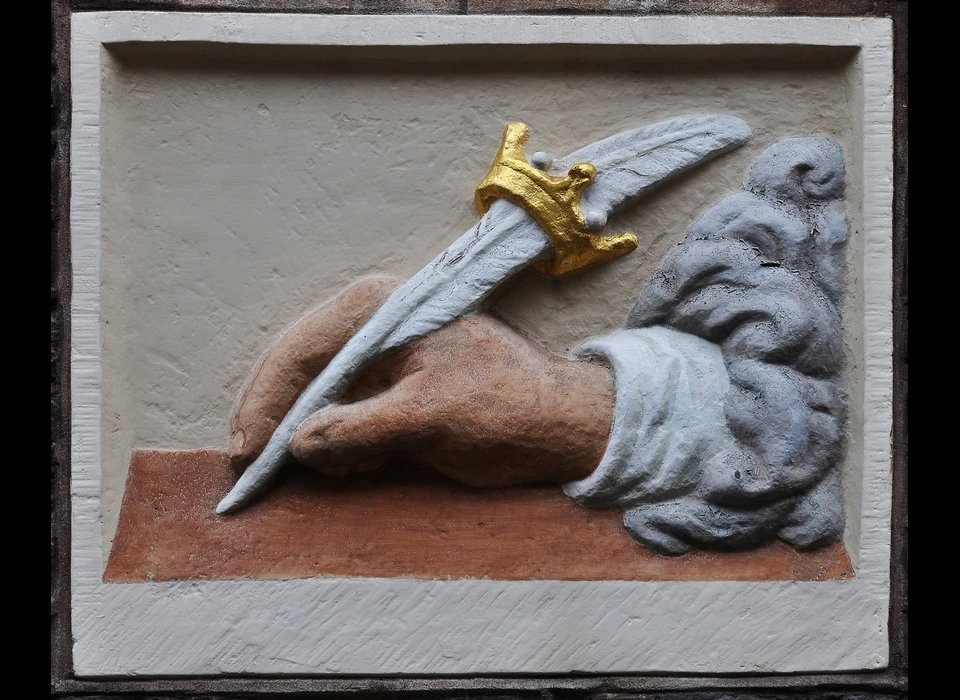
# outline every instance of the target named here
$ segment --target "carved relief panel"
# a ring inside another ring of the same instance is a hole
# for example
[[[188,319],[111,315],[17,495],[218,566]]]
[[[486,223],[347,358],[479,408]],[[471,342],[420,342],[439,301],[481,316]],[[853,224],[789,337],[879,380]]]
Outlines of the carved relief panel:
[[[883,665],[886,629],[871,620],[886,604],[889,509],[884,397],[889,390],[889,200],[889,115],[879,106],[890,77],[882,49],[890,40],[885,22],[776,20],[679,19],[614,21],[541,19],[543,35],[532,40],[503,18],[300,18],[104,13],[74,19],[74,590],[77,668],[86,673],[461,673],[838,670]],[[170,655],[142,654],[154,625],[172,625]],[[500,38],[497,52],[462,38],[465,29]],[[703,638],[680,634],[695,618],[714,631]],[[795,655],[797,639],[831,638]]]

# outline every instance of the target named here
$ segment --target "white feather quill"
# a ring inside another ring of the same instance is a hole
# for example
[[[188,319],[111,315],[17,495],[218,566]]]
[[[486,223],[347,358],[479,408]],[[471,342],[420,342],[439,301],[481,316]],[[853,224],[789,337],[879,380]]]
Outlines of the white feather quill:
[[[275,431],[263,453],[246,470],[229,494],[217,505],[217,513],[228,513],[240,509],[265,487],[286,460],[293,434],[311,415],[338,400],[356,374],[374,360],[476,310],[500,283],[535,261],[549,259],[553,254],[551,239],[522,208],[504,200],[498,200],[474,227],[393,293],[302,394]],[[744,143],[750,136],[750,129],[741,119],[719,115],[680,118],[613,136],[579,150],[553,164],[565,174],[574,163],[592,162],[599,174],[582,199],[584,211],[599,211],[605,217],[658,183],[716,155]]]

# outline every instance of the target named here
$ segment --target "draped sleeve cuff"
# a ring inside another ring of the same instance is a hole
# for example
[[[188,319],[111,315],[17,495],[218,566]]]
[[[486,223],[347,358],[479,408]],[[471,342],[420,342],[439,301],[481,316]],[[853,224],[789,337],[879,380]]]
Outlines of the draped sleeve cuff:
[[[583,343],[571,352],[577,358],[603,361],[613,369],[616,393],[613,425],[607,447],[599,465],[589,477],[562,485],[564,492],[583,506],[597,508],[618,507],[625,508],[642,503],[650,503],[689,493],[696,488],[706,462],[714,455],[732,445],[734,439],[728,429],[723,406],[730,382],[719,346],[696,336],[660,326],[639,329],[621,329]]]

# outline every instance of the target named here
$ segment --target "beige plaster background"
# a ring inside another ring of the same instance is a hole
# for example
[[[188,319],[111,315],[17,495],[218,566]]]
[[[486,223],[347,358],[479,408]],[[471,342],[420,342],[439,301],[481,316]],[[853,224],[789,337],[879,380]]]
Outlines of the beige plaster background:
[[[102,219],[102,502],[104,552],[112,541],[132,449],[225,447],[229,412],[242,381],[270,340],[304,313],[364,274],[411,275],[476,221],[472,190],[488,169],[506,121],[524,121],[531,126],[530,149],[561,155],[614,132],[689,113],[724,112],[744,118],[754,130],[754,141],[670,184],[607,226],[607,232],[634,231],[640,238],[640,250],[613,263],[553,282],[527,272],[505,288],[497,309],[521,329],[560,353],[586,337],[619,327],[665,251],[681,239],[697,215],[740,187],[744,170],[767,145],[782,137],[818,133],[837,137],[847,154],[851,262],[859,259],[861,144],[857,73],[850,53],[777,50],[616,50],[574,46],[523,52],[506,47],[323,50],[291,48],[127,45],[104,51],[101,114]],[[857,461],[862,334],[860,279],[854,264],[848,280],[847,328],[853,434],[849,462]],[[857,469],[848,469],[848,523],[859,518]]]

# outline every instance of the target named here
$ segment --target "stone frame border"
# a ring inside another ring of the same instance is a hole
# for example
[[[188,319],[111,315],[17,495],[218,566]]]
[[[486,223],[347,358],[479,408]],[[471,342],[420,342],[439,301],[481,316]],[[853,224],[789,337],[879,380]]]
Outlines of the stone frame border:
[[[882,588],[886,584],[887,565],[886,567],[887,561],[885,555],[888,554],[888,544],[885,542],[878,542],[871,544],[871,547],[876,546],[869,555],[866,561],[866,568],[861,565],[861,577],[857,580],[864,582],[871,582],[871,585],[877,585]],[[886,134],[880,133],[882,134],[873,133],[872,136],[868,124],[866,140],[872,138],[879,138],[882,142],[885,138],[883,145],[884,150],[878,146],[874,146],[877,153],[888,153],[886,154],[892,153],[890,140],[891,134],[889,129],[890,123],[888,111],[892,106],[888,98],[888,102],[885,106],[878,103],[877,107],[883,112],[886,106],[887,118],[880,120],[885,122],[887,129]],[[88,595],[92,591],[83,591],[83,583],[80,583],[83,579],[83,558],[76,555],[82,553],[75,550],[73,560],[75,583],[79,583],[78,590],[80,591],[79,600],[82,607],[89,599]],[[880,347],[873,350],[874,354],[873,356],[877,362],[889,364],[890,351],[889,343],[890,339],[888,334],[880,343]],[[73,391],[75,396],[79,396],[83,391],[83,384],[84,380],[83,369],[83,362],[81,361],[76,368],[72,376],[73,380]],[[83,314],[81,309],[78,308],[73,310],[72,319],[75,324],[75,337],[77,340],[78,344],[82,344],[84,335],[81,331],[81,326],[84,325],[81,318]],[[516,687],[543,687],[543,683],[538,683],[534,686],[532,686],[521,684],[514,684],[505,686],[499,683],[491,685],[480,683],[482,684],[467,684],[473,687],[493,688]],[[703,687],[702,683],[697,682],[692,684],[686,683],[678,683],[669,684],[655,683],[652,685],[647,684],[645,687],[651,688],[660,687],[673,687],[677,688],[682,687]],[[74,528],[75,532],[82,532],[84,526],[83,521],[84,516],[82,506],[74,514]],[[59,268],[60,276],[58,289],[62,295],[64,290],[69,289],[69,280],[64,278],[64,269],[62,266]],[[77,144],[81,142],[82,139],[76,138],[73,140],[74,152],[74,163],[82,169],[83,161],[81,157],[80,158]],[[876,293],[877,291],[884,292],[884,284],[889,285],[890,281],[888,278],[883,280],[876,280],[877,284],[880,285],[878,289],[869,290],[867,293],[869,298],[872,293]],[[54,463],[55,475],[58,463],[56,459],[59,456],[63,457],[63,445],[61,441],[58,449],[58,445],[55,444],[55,448],[54,455],[55,459]],[[76,221],[80,228],[83,228],[83,216],[85,212],[81,210],[83,208],[75,203],[75,213],[80,213]],[[74,446],[81,450],[84,446],[83,441],[78,434],[82,431],[74,431]],[[899,325],[898,329],[905,327],[905,316],[901,311],[899,322],[899,324],[897,318],[894,318],[894,323],[895,327]],[[710,672],[737,672],[739,669],[731,668],[714,668],[710,669],[706,669]],[[884,259],[889,263],[889,256],[891,251],[887,250],[883,252],[874,249],[874,253],[881,255],[881,263]],[[884,659],[880,658],[874,658],[872,661],[867,663],[867,665],[874,665],[876,668],[882,666]],[[67,405],[68,401],[62,401],[63,396],[67,394],[65,390],[60,395],[61,401],[60,406],[61,410],[65,411],[69,410]],[[64,213],[63,200],[62,196],[59,202],[59,206],[55,205],[54,213]],[[54,165],[60,163],[61,165],[66,154],[61,150],[59,154],[60,158],[58,160],[56,152],[55,155]],[[820,669],[797,667],[799,668],[792,668],[780,669],[778,670],[799,671],[818,670]],[[78,261],[81,253],[82,246],[76,246],[74,250],[74,259]],[[744,26],[743,22],[745,21],[750,22],[755,20],[739,19],[737,27],[738,30],[742,31]],[[885,624],[881,624],[879,630],[884,638],[884,647],[886,640],[886,633]],[[744,671],[762,672],[768,669],[762,668],[743,668]],[[869,206],[865,206],[865,219],[869,221],[871,215]],[[873,25],[882,24],[887,27],[887,37],[889,40],[889,24],[885,22],[874,22]],[[889,163],[887,163],[885,168],[879,174],[880,178],[883,179],[887,170],[889,170]],[[900,258],[900,265],[903,265],[905,255],[905,251],[901,247]],[[875,309],[875,311],[887,315],[890,311],[889,306],[885,309]],[[462,687],[455,684],[446,683],[442,686],[430,686],[433,687]],[[569,18],[552,21],[555,25],[558,22],[562,23],[565,22],[569,23]],[[76,61],[73,65],[74,75],[77,76],[77,66],[81,63]],[[69,321],[67,318],[60,321],[64,326],[63,330],[66,331],[66,326]],[[77,134],[77,124],[82,121],[75,118],[74,124],[75,132]],[[78,293],[80,287],[82,287],[81,275],[78,275]],[[883,604],[881,612],[886,609],[886,599],[884,594],[883,599]],[[823,40],[824,33],[820,32],[818,33],[818,41]],[[872,107],[868,99],[865,111],[869,111]],[[78,109],[75,103],[75,115],[80,114],[82,107]],[[66,241],[61,241],[61,245],[59,247],[61,256],[63,252],[63,245]],[[487,23],[496,18],[487,17],[482,20]],[[883,559],[883,566],[879,566],[880,555],[884,555]],[[865,171],[869,171],[870,165],[865,160]],[[334,690],[336,686],[331,686],[323,686],[325,689]],[[902,411],[901,403],[897,402],[898,412]],[[889,391],[887,391],[886,400],[888,404],[890,400]],[[669,672],[674,669],[663,668],[661,672]],[[886,294],[883,298],[888,299],[892,298],[892,294]],[[905,281],[902,277],[898,282],[901,286]],[[905,384],[905,375],[901,374],[900,378]],[[62,181],[65,174],[61,171],[59,174]],[[80,489],[82,491],[84,487],[82,478],[81,480]],[[887,79],[888,83],[890,79],[889,70],[887,70]],[[873,556],[877,558],[870,565],[870,560]],[[874,426],[874,427],[882,430],[884,425]],[[56,620],[55,618],[54,632],[56,633],[57,629]],[[905,453],[901,452],[899,456],[901,461]],[[901,356],[904,356],[902,345],[904,345],[901,342]],[[883,486],[883,484],[878,483],[873,485],[878,487]],[[60,594],[62,599],[64,593],[61,587]],[[902,653],[903,649],[896,649],[897,653]],[[63,219],[61,217],[60,226],[64,225]],[[341,689],[346,689],[343,685],[338,683]],[[88,331],[93,329],[88,325],[86,327]],[[868,356],[871,352],[868,342]],[[900,414],[900,421],[902,426],[902,412]],[[688,671],[691,669],[676,669],[682,671]],[[887,184],[889,185],[890,178],[887,176]],[[54,310],[54,314],[58,313],[55,305]],[[378,20],[386,20],[389,18],[378,18]],[[62,494],[62,483],[61,481],[60,494]],[[904,581],[900,581],[896,583],[902,585]],[[66,389],[66,387],[61,385],[61,390]],[[56,387],[55,388],[55,399],[57,398]],[[56,327],[57,320],[55,317],[54,321]],[[186,3],[184,4],[192,5],[196,3]],[[889,219],[886,224],[889,229]],[[902,386],[900,396],[903,396]],[[905,449],[905,439],[902,444]],[[66,669],[62,664],[60,669]],[[660,670],[658,669],[643,669],[646,670]],[[80,308],[86,304],[79,304]],[[629,684],[634,687],[638,687],[634,684]],[[894,260],[894,264],[896,265],[898,261]],[[903,429],[901,426],[901,434],[903,434]],[[56,80],[57,76],[54,76],[56,86]],[[81,197],[76,201],[82,201]],[[62,581],[63,577],[61,574],[60,580]],[[881,615],[881,618],[885,618],[885,615]],[[154,4],[165,4],[163,3],[151,3]],[[902,295],[902,288],[899,290]],[[902,239],[902,235],[897,237]],[[881,275],[881,277],[886,277],[886,275]],[[63,285],[65,281],[68,285]],[[864,561],[860,562],[863,566]],[[358,582],[355,581],[352,583],[356,584]],[[623,24],[622,21],[617,24]],[[301,22],[304,18],[300,18]],[[428,20],[431,18],[423,18]],[[865,150],[869,150],[869,146]],[[900,223],[902,227],[902,219]],[[888,424],[886,428],[890,428]],[[888,483],[886,487],[890,487]],[[428,583],[428,585],[432,585],[432,583]],[[62,606],[59,610],[63,610]],[[356,687],[355,685],[348,687]],[[321,686],[317,686],[319,690]],[[878,176],[878,173],[873,174]],[[551,23],[549,20],[547,24]],[[875,590],[874,593],[879,592]],[[898,271],[900,268],[898,265]],[[61,303],[63,300],[61,297]],[[897,359],[895,355],[894,359]],[[81,460],[77,460],[79,463]],[[780,685],[778,682],[776,685]],[[889,272],[885,270],[884,272]]]

